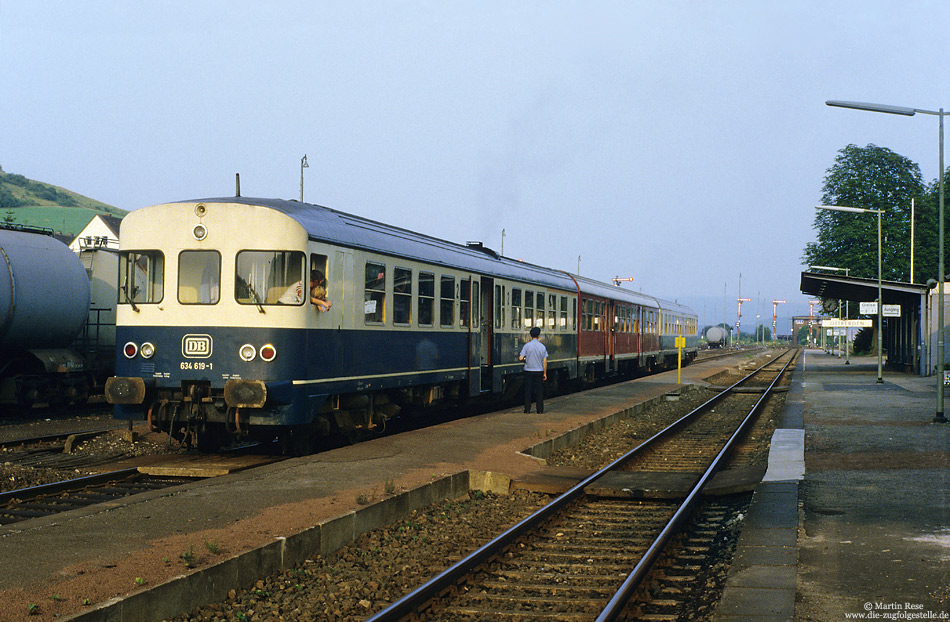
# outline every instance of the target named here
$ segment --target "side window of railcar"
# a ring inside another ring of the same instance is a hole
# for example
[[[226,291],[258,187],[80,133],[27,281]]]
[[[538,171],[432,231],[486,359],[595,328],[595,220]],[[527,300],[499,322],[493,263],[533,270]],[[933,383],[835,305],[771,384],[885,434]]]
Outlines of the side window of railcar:
[[[160,251],[124,251],[120,254],[118,303],[138,303],[142,304],[157,303],[163,301],[164,255]]]
[[[534,318],[534,292],[526,290],[524,294],[525,296],[525,302],[524,325],[525,330],[529,329],[533,326]]]
[[[455,277],[448,275],[442,275],[440,289],[440,326],[445,327],[451,327],[454,325],[455,295]]]
[[[366,262],[365,269],[364,304],[364,322],[369,323],[383,323],[385,318],[384,312],[385,304],[386,265],[374,262]]]
[[[548,315],[547,330],[552,331],[556,330],[557,318],[557,296],[554,294],[549,294],[548,299]]]
[[[311,288],[310,295],[319,299],[330,301],[330,297],[333,293],[331,289],[330,276],[328,273],[328,256],[319,254],[310,254],[310,272]]]
[[[567,296],[562,296],[560,299],[560,330],[567,330],[568,299]]]
[[[411,323],[412,289],[412,270],[410,269],[396,267],[393,272],[394,276],[393,293],[393,323],[399,325],[408,325]]]
[[[239,304],[254,305],[302,305],[308,298],[309,280],[305,283],[304,276],[306,257],[304,253],[297,251],[241,251],[236,255],[235,298]]]
[[[494,319],[494,325],[496,329],[503,329],[506,324],[506,311],[508,296],[508,290],[507,286],[501,285],[495,285],[495,292]]]
[[[578,304],[577,298],[572,298],[572,313],[571,326],[572,326],[571,330],[576,332],[577,328],[577,319],[578,315],[577,302]]]
[[[514,330],[521,330],[522,326],[522,291],[518,288],[512,288],[511,293],[511,328]]]
[[[182,304],[197,304],[201,305],[218,304],[220,297],[221,255],[216,251],[201,251],[182,251],[178,258],[178,301]]]
[[[465,278],[460,281],[460,300],[459,323],[460,327],[468,327],[470,324],[470,306],[471,278]]]
[[[534,325],[540,328],[543,328],[544,324],[545,297],[543,292],[538,292],[536,300],[536,312],[535,323]]]
[[[420,272],[418,278],[418,324],[421,326],[432,326],[434,322],[435,277],[433,273],[425,272]]]

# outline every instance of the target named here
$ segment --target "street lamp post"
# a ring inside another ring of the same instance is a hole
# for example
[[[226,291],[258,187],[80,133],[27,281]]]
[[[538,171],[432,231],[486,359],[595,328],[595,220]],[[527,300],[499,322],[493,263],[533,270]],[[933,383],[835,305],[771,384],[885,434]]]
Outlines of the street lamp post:
[[[878,319],[877,328],[878,372],[877,383],[883,383],[882,368],[883,331],[882,314],[882,308],[883,304],[882,295],[882,267],[881,216],[884,210],[837,206],[816,206],[816,209],[820,209],[856,213],[873,213],[877,214],[878,269],[878,289],[877,312]]]
[[[307,155],[305,154],[301,160],[300,179],[300,202],[303,203],[304,199],[304,168],[310,168],[307,159]]]
[[[944,423],[948,421],[944,414],[944,325],[944,283],[945,279],[944,264],[944,117],[944,109],[940,107],[937,111],[914,108],[877,104],[873,103],[830,100],[825,105],[836,107],[909,116],[913,116],[917,113],[938,116],[938,160],[939,164],[938,179],[939,192],[938,211],[938,307],[937,358],[938,362],[936,412],[933,422]]]

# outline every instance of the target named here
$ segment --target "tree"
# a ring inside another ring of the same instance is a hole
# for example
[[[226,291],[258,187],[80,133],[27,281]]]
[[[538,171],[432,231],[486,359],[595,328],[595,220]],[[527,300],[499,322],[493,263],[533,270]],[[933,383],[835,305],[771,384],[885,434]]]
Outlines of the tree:
[[[938,180],[934,180],[928,187],[924,195],[915,202],[914,210],[915,214],[914,257],[915,261],[914,278],[915,283],[925,283],[929,279],[937,280],[938,272],[937,264],[939,253],[938,227],[939,217],[939,185]],[[950,204],[950,176],[945,170],[944,177],[945,207],[945,221],[950,220],[950,210],[947,209]],[[945,239],[944,257],[945,269],[950,271],[950,240]]]
[[[882,276],[884,280],[908,281],[910,256],[910,220],[911,198],[920,203],[927,193],[918,164],[888,149],[869,144],[866,148],[850,145],[840,150],[824,181],[822,199],[823,204],[882,210]],[[824,265],[850,269],[850,276],[876,279],[878,267],[877,218],[875,214],[858,214],[821,210],[816,210],[814,226],[817,231],[817,241],[806,245],[803,261],[809,265]],[[915,260],[920,248],[916,243]],[[915,280],[920,280],[915,269]]]

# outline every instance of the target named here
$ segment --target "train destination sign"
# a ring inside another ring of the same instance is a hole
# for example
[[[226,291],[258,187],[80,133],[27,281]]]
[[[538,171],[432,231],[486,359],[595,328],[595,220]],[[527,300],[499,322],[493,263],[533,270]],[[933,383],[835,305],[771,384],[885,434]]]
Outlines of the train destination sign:
[[[824,328],[852,328],[871,327],[873,323],[871,319],[823,319],[820,325]]]

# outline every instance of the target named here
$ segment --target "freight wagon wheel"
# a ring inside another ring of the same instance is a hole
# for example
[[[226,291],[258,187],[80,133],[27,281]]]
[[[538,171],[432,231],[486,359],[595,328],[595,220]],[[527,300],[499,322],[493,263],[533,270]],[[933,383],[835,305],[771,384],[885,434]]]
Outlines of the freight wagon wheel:
[[[20,416],[25,416],[30,414],[35,404],[40,401],[40,397],[45,393],[45,383],[43,379],[33,376],[24,376],[16,376],[15,403],[15,410]]]

